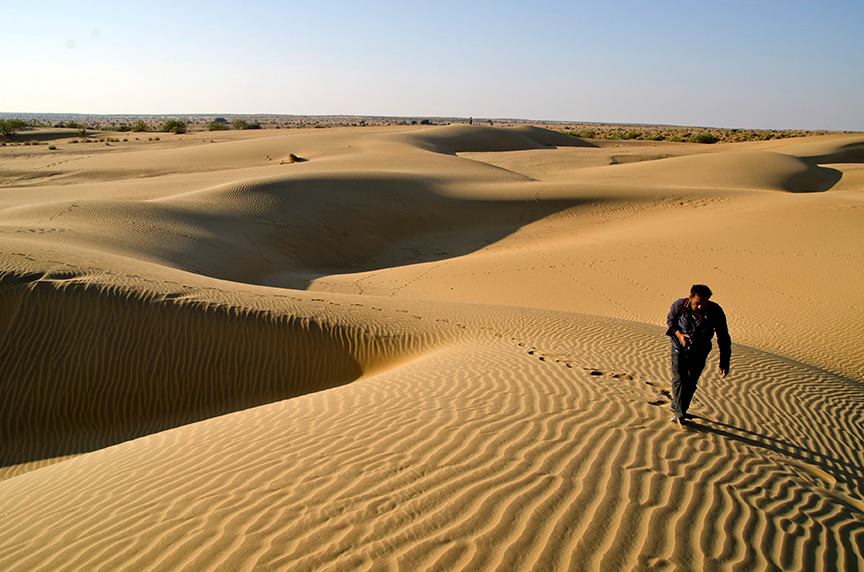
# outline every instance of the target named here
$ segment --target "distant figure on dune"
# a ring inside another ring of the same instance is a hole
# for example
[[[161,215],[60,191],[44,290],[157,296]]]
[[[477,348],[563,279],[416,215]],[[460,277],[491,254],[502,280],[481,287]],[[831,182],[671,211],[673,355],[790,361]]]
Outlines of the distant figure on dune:
[[[696,389],[697,383],[712,347],[711,341],[716,331],[720,354],[719,367],[721,375],[725,378],[729,372],[731,352],[731,339],[728,331],[725,313],[719,305],[709,300],[712,295],[711,289],[704,284],[692,285],[689,297],[678,299],[672,305],[667,317],[667,334],[672,340],[672,394],[673,420],[683,425],[689,417],[687,412]]]

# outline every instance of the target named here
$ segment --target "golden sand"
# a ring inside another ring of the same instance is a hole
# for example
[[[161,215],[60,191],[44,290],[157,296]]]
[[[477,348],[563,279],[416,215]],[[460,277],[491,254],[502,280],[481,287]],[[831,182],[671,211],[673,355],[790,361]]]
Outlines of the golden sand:
[[[105,147],[59,142],[57,151],[17,147],[0,150],[0,532],[0,570],[402,569],[407,570],[856,569],[864,558],[864,318],[860,289],[864,279],[864,136],[842,135],[718,145],[584,141],[541,129],[450,126],[273,131],[186,135]],[[732,374],[721,380],[714,350],[695,396],[695,426],[682,432],[669,422],[669,344],[664,335],[667,308],[694,283],[709,283],[727,313],[733,342]],[[290,153],[309,160],[290,164]]]

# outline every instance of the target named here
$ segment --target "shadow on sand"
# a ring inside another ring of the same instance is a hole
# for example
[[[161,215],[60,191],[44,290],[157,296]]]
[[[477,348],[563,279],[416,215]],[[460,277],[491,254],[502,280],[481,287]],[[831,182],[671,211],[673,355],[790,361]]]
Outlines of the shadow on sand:
[[[693,414],[692,419],[699,423],[690,422],[687,427],[691,430],[719,436],[748,446],[762,449],[795,460],[822,481],[826,478],[817,472],[825,473],[830,479],[846,484],[857,496],[864,496],[864,475],[859,466],[839,458],[794,444],[779,438],[751,431],[712,419]],[[860,503],[858,509],[864,508]],[[814,472],[811,468],[819,470]]]

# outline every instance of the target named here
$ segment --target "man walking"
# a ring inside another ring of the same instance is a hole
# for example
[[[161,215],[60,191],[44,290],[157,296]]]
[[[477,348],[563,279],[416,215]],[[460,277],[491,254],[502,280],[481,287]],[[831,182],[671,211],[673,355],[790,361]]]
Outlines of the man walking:
[[[731,339],[728,332],[726,317],[721,307],[709,300],[713,293],[707,285],[696,284],[691,287],[690,296],[676,300],[672,305],[667,318],[667,330],[666,335],[671,337],[672,345],[672,405],[674,416],[672,420],[682,424],[689,418],[687,411],[696,390],[697,383],[712,347],[711,341],[716,331],[720,355],[719,368],[721,375],[725,378],[729,372],[731,352]]]

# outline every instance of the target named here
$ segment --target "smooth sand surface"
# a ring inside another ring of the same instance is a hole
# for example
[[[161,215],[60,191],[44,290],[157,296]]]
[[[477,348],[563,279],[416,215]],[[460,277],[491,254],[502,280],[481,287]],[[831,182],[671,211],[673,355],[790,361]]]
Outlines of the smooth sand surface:
[[[0,570],[306,570],[395,569],[409,570],[858,569],[864,560],[864,237],[864,136],[842,135],[723,145],[590,141],[529,127],[444,126],[318,129],[174,135],[152,142],[0,148]],[[721,380],[713,352],[691,411],[699,417],[688,430],[670,424],[667,310],[694,283],[708,283],[728,315],[733,344],[732,374]],[[309,160],[290,164],[290,153]]]

